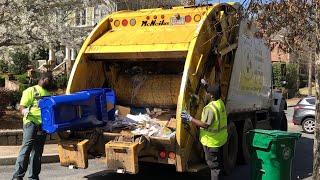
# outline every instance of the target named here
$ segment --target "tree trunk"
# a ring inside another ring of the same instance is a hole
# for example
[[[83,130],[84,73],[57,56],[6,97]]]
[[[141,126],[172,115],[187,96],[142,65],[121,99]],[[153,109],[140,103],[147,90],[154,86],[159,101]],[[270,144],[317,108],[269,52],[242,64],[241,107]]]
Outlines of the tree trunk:
[[[320,114],[319,109],[320,111],[319,94],[319,88],[320,78],[319,80],[320,74],[320,52],[317,52],[316,56],[315,65],[315,75],[316,93],[316,117],[315,119],[316,123],[315,128],[314,147],[314,153],[313,172],[313,180],[319,180],[320,178],[320,145],[319,147],[320,141],[320,126],[319,128],[320,122]]]
[[[316,38],[316,44],[315,63],[315,77],[316,105],[316,114],[315,123],[314,150],[313,155],[314,153],[313,172],[313,180],[317,180],[320,179],[320,145],[319,147],[320,139],[320,127],[319,129],[320,121],[320,106],[319,102],[320,98],[319,92],[320,74],[320,45],[320,38],[319,19],[319,11],[318,2],[315,2],[316,4],[315,10],[316,14],[316,34],[315,32]]]
[[[301,59],[299,54],[299,59],[297,63],[297,79],[296,84],[297,82],[297,88],[296,86],[297,90],[297,93],[299,93],[300,83],[300,63]]]
[[[312,53],[310,53],[309,65],[308,74],[308,95],[311,96],[312,94],[312,63],[313,65],[312,58]]]

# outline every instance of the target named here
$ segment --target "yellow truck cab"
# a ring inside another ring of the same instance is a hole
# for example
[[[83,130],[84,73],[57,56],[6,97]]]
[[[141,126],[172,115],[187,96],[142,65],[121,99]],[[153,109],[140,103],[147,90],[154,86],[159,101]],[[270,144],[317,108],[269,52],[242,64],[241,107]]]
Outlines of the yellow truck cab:
[[[272,124],[279,124],[277,117],[281,117],[283,125],[287,122],[283,115],[284,103],[281,96],[277,96],[278,106],[274,106],[271,69],[270,52],[261,40],[254,38],[254,30],[249,22],[241,20],[238,3],[222,3],[205,6],[175,7],[168,9],[146,9],[135,11],[122,11],[111,14],[102,20],[89,35],[82,47],[74,64],[67,87],[67,94],[90,88],[111,88],[115,91],[117,108],[119,115],[125,115],[129,113],[131,108],[141,108],[160,109],[161,114],[157,117],[158,123],[170,128],[174,133],[168,137],[156,137],[132,133],[125,129],[85,129],[73,131],[67,136],[62,136],[59,145],[60,163],[65,166],[72,165],[81,168],[87,168],[89,155],[98,154],[106,158],[107,169],[111,171],[137,174],[140,161],[166,164],[175,166],[178,172],[196,172],[206,167],[203,163],[202,147],[198,139],[199,129],[192,124],[184,124],[180,118],[181,110],[187,110],[194,118],[201,119],[202,108],[210,101],[200,80],[205,79],[208,84],[219,83],[222,89],[222,98],[226,105],[228,116],[228,129],[229,135],[228,142],[223,147],[223,165],[225,173],[230,173],[238,161],[248,162],[250,156],[246,145],[245,135],[247,131],[253,128],[271,128]]]

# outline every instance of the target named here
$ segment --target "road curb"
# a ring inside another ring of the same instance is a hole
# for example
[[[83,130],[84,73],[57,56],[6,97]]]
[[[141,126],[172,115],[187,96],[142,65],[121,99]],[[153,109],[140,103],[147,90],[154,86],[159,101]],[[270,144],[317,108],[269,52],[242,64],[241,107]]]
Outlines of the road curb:
[[[5,146],[20,145],[22,144],[23,136],[23,130],[21,129],[13,129],[11,130],[0,130],[0,146]],[[52,134],[49,134],[47,135],[46,144],[56,144],[60,139],[56,133]]]
[[[57,154],[46,154],[42,156],[42,163],[54,163],[59,162],[59,155]],[[0,166],[13,165],[15,164],[17,157],[18,156],[8,156],[6,157],[0,157]]]

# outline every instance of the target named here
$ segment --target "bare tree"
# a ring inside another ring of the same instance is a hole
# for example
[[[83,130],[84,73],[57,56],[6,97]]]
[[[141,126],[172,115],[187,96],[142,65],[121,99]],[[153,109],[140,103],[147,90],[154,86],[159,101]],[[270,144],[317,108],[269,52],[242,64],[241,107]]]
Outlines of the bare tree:
[[[266,39],[270,46],[271,34],[275,34],[285,27],[286,31],[285,37],[289,44],[283,43],[280,45],[287,48],[288,44],[294,47],[299,51],[304,51],[309,48],[309,54],[307,57],[311,58],[310,52],[314,54],[315,58],[316,94],[317,98],[316,107],[316,125],[315,129],[314,152],[313,179],[316,180],[320,179],[320,112],[320,102],[319,104],[320,97],[319,93],[320,73],[320,33],[319,28],[320,18],[319,9],[320,1],[314,0],[270,0],[266,1],[256,0],[244,0],[247,16],[258,21],[258,26],[263,30],[257,35]]]

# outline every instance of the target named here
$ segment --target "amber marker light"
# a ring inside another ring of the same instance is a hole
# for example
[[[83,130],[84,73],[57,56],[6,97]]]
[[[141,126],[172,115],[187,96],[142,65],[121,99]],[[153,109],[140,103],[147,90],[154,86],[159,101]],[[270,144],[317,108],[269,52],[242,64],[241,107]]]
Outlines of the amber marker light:
[[[117,28],[120,24],[120,21],[119,20],[115,20],[114,23],[114,24]]]
[[[170,159],[174,159],[175,157],[175,153],[173,152],[169,152],[168,158],[169,157]]]
[[[194,20],[195,22],[199,22],[201,20],[201,16],[198,14],[194,16]]]

